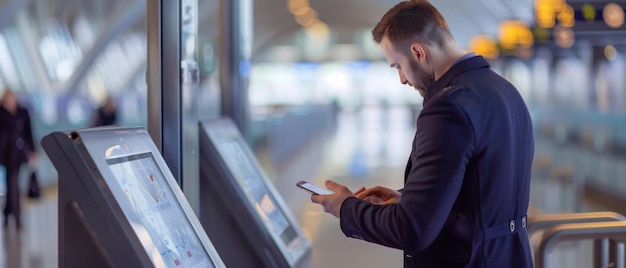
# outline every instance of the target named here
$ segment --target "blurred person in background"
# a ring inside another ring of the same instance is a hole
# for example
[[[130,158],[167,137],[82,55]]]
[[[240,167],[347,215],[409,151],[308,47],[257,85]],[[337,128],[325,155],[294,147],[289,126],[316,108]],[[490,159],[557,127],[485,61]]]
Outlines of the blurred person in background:
[[[96,110],[94,115],[92,121],[89,126],[92,127],[111,125],[114,125],[116,122],[117,113],[116,112],[116,107],[114,99],[109,95],[105,100],[103,104]]]
[[[345,186],[330,180],[324,184],[336,193],[329,195],[312,195],[311,200],[322,205],[325,211],[339,218],[341,229],[346,236],[404,250],[404,267],[533,267],[532,258],[526,229],[531,165],[534,152],[534,144],[531,120],[526,106],[516,87],[491,70],[486,59],[473,53],[466,53],[458,47],[442,15],[426,0],[403,1],[389,10],[371,32],[392,68],[397,69],[401,83],[414,87],[424,98],[423,108],[417,120],[417,128],[405,172],[403,189],[397,190],[381,186],[369,188],[361,187],[354,193]]]
[[[6,183],[7,193],[5,202],[3,227],[8,227],[10,216],[13,216],[18,230],[22,229],[22,222],[20,216],[20,201],[21,197],[18,180],[21,168],[24,163],[28,162],[31,167],[34,167],[36,163],[36,155],[31,126],[31,122],[28,110],[19,104],[16,93],[7,88],[2,95],[0,110],[0,164],[4,165],[6,170]]]

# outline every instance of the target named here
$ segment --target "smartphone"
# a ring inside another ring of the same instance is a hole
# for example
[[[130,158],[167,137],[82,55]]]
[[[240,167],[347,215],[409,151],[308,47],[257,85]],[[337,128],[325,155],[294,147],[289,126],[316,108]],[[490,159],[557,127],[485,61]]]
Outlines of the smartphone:
[[[334,194],[336,193],[332,191],[315,185],[305,181],[300,181],[295,185],[300,188],[310,193],[315,195],[319,194],[320,195],[325,195]]]

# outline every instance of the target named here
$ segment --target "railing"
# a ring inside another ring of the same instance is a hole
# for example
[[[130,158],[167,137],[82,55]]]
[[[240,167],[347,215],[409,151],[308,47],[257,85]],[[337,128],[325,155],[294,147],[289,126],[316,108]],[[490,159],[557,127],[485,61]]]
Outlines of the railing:
[[[538,244],[535,252],[535,268],[545,268],[550,267],[550,259],[549,254],[554,248],[558,244],[565,241],[588,239],[601,240],[601,244],[608,248],[609,239],[626,239],[626,222],[603,222],[599,223],[583,223],[563,224],[552,227],[546,230]],[[624,241],[617,241],[613,250],[615,258],[614,266],[609,264],[609,254],[600,254],[599,267],[613,267],[624,268]]]
[[[588,239],[594,240],[594,261],[595,267],[609,267],[626,268],[625,254],[626,254],[624,241],[626,240],[626,218],[622,215],[612,212],[591,212],[589,213],[580,213],[548,215],[538,216],[530,218],[528,228],[529,237],[539,231],[545,229],[536,247],[534,256],[536,268],[545,268],[550,267],[550,253],[560,242]]]
[[[613,212],[588,212],[586,213],[551,214],[531,217],[529,219],[527,231],[529,237],[533,235],[537,232],[550,227],[561,224],[580,223],[605,222],[614,221],[626,221],[626,217],[620,214]]]

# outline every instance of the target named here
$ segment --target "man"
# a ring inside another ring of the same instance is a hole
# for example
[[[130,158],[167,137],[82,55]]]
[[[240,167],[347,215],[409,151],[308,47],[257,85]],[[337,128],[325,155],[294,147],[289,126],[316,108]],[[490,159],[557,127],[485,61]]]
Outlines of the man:
[[[14,216],[16,226],[18,230],[22,229],[20,202],[21,197],[20,194],[18,178],[22,165],[27,162],[34,167],[36,160],[36,155],[28,110],[20,106],[17,97],[16,93],[9,89],[5,89],[2,98],[0,108],[0,165],[4,165],[6,170],[6,179],[7,193],[5,202],[3,227],[8,227],[10,216]]]
[[[116,124],[116,119],[117,115],[115,101],[112,96],[108,96],[105,100],[103,104],[97,109],[96,109],[94,117],[88,127],[94,127],[112,125]]]
[[[487,62],[480,56],[464,53],[456,44],[442,15],[428,1],[406,1],[398,4],[387,12],[372,32],[375,41],[380,44],[382,52],[392,67],[398,70],[401,82],[415,88],[424,98],[423,109],[417,120],[417,129],[405,173],[404,189],[398,191],[380,186],[359,189],[353,194],[348,188],[333,181],[326,181],[326,187],[337,193],[330,195],[312,195],[311,200],[324,206],[325,211],[339,218],[342,231],[345,235],[405,251],[404,267],[533,267],[526,227],[531,165],[534,149],[533,134],[529,113],[519,93],[511,84],[491,70]]]

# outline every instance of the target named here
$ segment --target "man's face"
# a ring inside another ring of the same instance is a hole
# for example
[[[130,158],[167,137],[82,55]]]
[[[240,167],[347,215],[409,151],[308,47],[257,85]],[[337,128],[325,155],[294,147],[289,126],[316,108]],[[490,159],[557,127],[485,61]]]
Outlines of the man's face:
[[[2,106],[8,111],[13,112],[16,110],[17,106],[17,98],[14,92],[5,92],[4,96],[2,100]]]
[[[400,52],[389,40],[386,36],[381,41],[381,49],[383,54],[392,68],[396,68],[398,71],[400,79],[402,84],[407,84],[413,87],[423,96],[425,96],[426,90],[435,81],[434,76],[434,72],[425,59],[425,55],[418,55],[412,52],[411,47],[407,46],[405,50]]]

